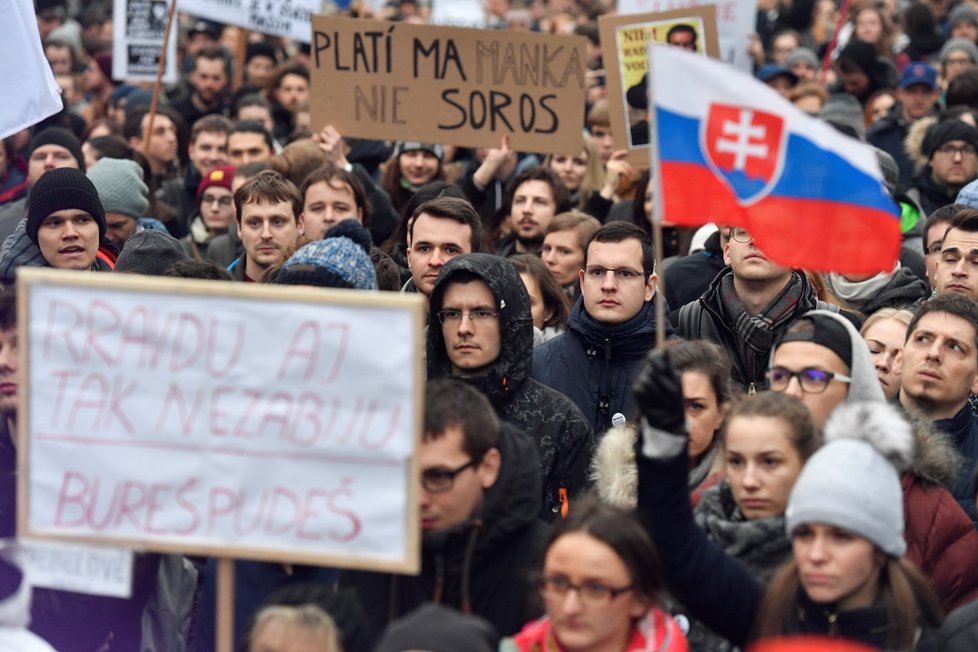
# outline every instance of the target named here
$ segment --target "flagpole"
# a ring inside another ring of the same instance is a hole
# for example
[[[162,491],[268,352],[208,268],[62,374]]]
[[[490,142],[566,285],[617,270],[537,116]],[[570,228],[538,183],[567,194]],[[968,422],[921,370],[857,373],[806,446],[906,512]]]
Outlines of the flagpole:
[[[153,132],[153,126],[158,108],[159,98],[161,90],[162,78],[166,64],[167,53],[172,24],[177,3],[177,0],[171,0],[171,4],[169,10],[163,38],[163,44],[151,101],[146,129],[143,135],[143,155],[147,154],[152,136]]]
[[[653,185],[652,215],[646,217],[651,219],[653,230],[654,272],[657,276],[655,301],[656,341],[656,351],[663,351],[665,344],[664,277],[660,273],[662,269],[662,251],[663,247],[662,226],[663,215],[662,208],[663,192],[659,167],[658,129],[655,103],[652,98],[653,78],[655,73],[653,61],[656,45],[650,41],[648,47],[648,78],[647,91],[649,95],[649,139],[651,159],[650,164],[650,181]],[[642,196],[638,193],[636,200]],[[639,189],[640,194],[645,189]]]

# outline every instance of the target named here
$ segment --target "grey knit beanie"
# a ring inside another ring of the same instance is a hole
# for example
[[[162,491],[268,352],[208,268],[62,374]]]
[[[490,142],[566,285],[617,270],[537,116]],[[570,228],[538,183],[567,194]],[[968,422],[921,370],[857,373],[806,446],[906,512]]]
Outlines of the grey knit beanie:
[[[940,64],[945,64],[948,58],[953,51],[959,50],[965,52],[971,59],[973,63],[978,63],[978,46],[973,42],[965,38],[953,38],[944,43],[940,51],[939,58]]]
[[[114,271],[156,276],[160,276],[171,266],[189,258],[182,244],[176,239],[162,231],[151,229],[145,229],[131,236],[125,243],[115,265]]]
[[[346,219],[331,227],[327,232],[324,239],[307,244],[294,253],[283,265],[276,280],[278,284],[341,288],[364,290],[378,290],[376,275],[369,253],[371,242],[369,233],[354,219]]]
[[[787,56],[784,64],[788,69],[792,69],[797,63],[806,63],[813,69],[818,70],[821,64],[817,56],[813,50],[805,47],[799,47],[792,50]]]
[[[142,169],[135,161],[122,159],[101,158],[88,173],[89,178],[95,186],[105,212],[118,213],[137,219],[145,215],[149,205],[148,195],[150,191],[144,182]]]
[[[786,531],[789,538],[800,525],[816,523],[838,527],[869,540],[880,550],[893,557],[902,557],[905,553],[903,495],[899,474],[911,465],[914,453],[914,437],[910,425],[894,407],[884,403],[848,403],[837,407],[824,428],[826,444],[806,462],[791,492],[786,512]]]
[[[104,211],[95,187],[82,170],[74,168],[55,168],[44,173],[33,186],[29,196],[26,232],[34,243],[38,244],[38,232],[44,220],[51,214],[61,210],[70,209],[84,210],[98,223],[100,238],[105,237],[106,227]]]

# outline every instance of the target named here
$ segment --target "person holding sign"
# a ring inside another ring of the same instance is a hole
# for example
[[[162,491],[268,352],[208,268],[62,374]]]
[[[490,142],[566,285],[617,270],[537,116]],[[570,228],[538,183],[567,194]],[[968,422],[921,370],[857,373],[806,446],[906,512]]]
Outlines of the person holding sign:
[[[302,215],[303,203],[301,195],[295,185],[276,172],[267,170],[249,180],[234,193],[234,200],[238,230],[245,253],[229,266],[228,270],[237,281],[257,282],[268,268],[281,262],[287,251],[294,246],[299,235],[304,232]]]
[[[534,444],[510,425],[500,422],[487,398],[475,388],[458,380],[443,378],[429,381],[426,387],[422,444],[418,453],[421,476],[422,569],[418,576],[352,571],[341,576],[340,585],[357,588],[371,634],[375,639],[389,622],[409,612],[429,600],[486,618],[502,636],[514,633],[526,622],[540,614],[532,603],[531,571],[539,567],[548,527],[536,518],[540,508],[539,466]]]
[[[540,473],[544,480],[541,517],[549,521],[566,512],[569,499],[585,490],[587,468],[594,446],[593,434],[583,414],[567,397],[530,378],[532,361],[533,333],[530,299],[515,267],[505,259],[490,254],[474,253],[454,258],[445,265],[431,294],[427,342],[428,378],[451,376],[464,379],[487,395],[499,417],[517,426],[535,441],[540,458]]]

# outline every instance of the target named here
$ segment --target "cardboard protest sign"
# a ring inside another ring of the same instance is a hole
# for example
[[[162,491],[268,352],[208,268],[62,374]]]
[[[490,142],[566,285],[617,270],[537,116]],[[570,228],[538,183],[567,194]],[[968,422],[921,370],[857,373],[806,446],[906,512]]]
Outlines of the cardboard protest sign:
[[[271,35],[288,37],[304,43],[310,43],[310,17],[322,10],[323,0],[177,0],[179,9],[192,14],[228,25],[238,26],[253,31]]]
[[[636,15],[599,17],[599,26],[605,69],[611,128],[616,150],[629,149],[628,161],[639,168],[648,168],[650,159],[648,121],[647,115],[649,103],[647,78],[648,66],[647,43],[670,43],[716,58],[718,54],[716,24],[713,10],[709,7],[694,7],[675,11]],[[633,125],[633,116],[643,117],[639,123]]]
[[[165,0],[113,0],[113,44],[112,77],[120,81],[155,81],[164,46],[163,42],[169,3]],[[176,36],[172,35],[167,45],[166,65],[162,79],[166,84],[177,82],[176,55]]]
[[[536,33],[442,27],[319,16],[313,17],[311,119],[313,132],[331,123],[344,135],[377,139],[422,141],[472,147],[498,147],[502,136],[508,134],[513,149],[544,153],[577,153],[583,122],[586,62],[584,37],[544,35]]]
[[[618,0],[618,11],[620,15],[643,14],[670,11],[702,6],[709,7],[714,10],[718,32],[720,53],[718,57],[745,72],[751,72],[753,63],[748,53],[751,35],[756,30],[757,0],[718,0],[707,2],[703,0]]]
[[[17,273],[22,371],[30,391],[20,392],[19,453],[18,535],[213,556],[414,572],[419,568],[416,449],[420,427],[422,302],[419,297],[335,290],[161,279],[26,269]]]

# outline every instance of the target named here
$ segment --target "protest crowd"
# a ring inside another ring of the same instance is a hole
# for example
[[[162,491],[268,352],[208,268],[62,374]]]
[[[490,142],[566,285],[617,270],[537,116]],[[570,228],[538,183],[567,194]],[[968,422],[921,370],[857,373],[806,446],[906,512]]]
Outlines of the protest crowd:
[[[657,252],[653,207],[668,193],[613,134],[614,93],[625,99],[630,143],[647,143],[655,122],[646,87],[610,88],[598,19],[617,14],[612,0],[486,0],[486,29],[586,37],[585,106],[579,141],[547,151],[517,151],[506,134],[491,147],[356,137],[310,119],[315,83],[310,44],[176,12],[177,78],[154,99],[153,84],[113,78],[113,5],[110,1],[35,0],[35,18],[44,55],[62,92],[63,110],[4,139],[0,158],[0,503],[0,650],[83,652],[203,652],[217,649],[218,559],[135,550],[129,598],[31,586],[17,543],[18,409],[29,391],[19,356],[16,275],[26,267],[161,278],[177,289],[190,279],[420,296],[425,307],[419,489],[420,575],[249,559],[234,562],[233,647],[250,652],[499,651],[537,652],[728,651],[779,641],[771,650],[978,650],[978,2],[974,0],[758,0],[755,33],[742,45],[756,84],[766,84],[800,111],[873,150],[901,235],[889,269],[870,275],[782,266],[758,247],[751,228],[730,215],[700,215],[700,227],[663,224]],[[422,0],[395,0],[385,6],[332,7],[342,15],[427,24],[433,8]],[[705,54],[703,35],[688,27],[669,30],[668,45]],[[783,216],[817,225],[821,214]],[[823,229],[825,244],[847,235]],[[831,181],[844,197],[848,178]]]

